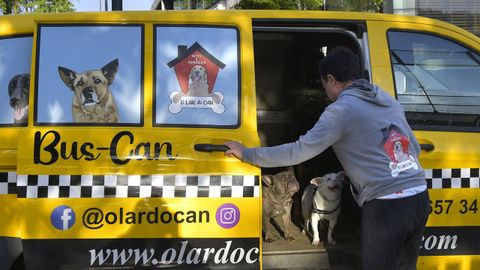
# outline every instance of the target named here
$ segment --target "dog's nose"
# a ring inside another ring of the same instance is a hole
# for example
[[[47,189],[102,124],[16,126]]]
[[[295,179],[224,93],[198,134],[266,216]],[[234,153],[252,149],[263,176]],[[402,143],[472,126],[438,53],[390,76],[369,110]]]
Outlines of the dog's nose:
[[[91,97],[93,93],[93,89],[90,87],[86,87],[88,88],[84,88],[82,92],[85,97]]]

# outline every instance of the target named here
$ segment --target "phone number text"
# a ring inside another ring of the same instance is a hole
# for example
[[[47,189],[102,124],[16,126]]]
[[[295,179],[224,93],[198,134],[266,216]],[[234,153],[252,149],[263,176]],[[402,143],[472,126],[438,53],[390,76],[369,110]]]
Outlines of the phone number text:
[[[435,214],[439,215],[452,213],[453,212],[457,212],[460,214],[475,214],[479,211],[477,199],[468,200],[466,199],[459,200],[430,200],[430,214]]]

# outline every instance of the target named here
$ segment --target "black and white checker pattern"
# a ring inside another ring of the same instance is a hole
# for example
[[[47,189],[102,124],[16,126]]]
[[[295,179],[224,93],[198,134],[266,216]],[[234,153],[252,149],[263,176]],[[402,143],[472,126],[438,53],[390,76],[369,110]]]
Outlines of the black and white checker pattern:
[[[151,197],[174,198],[190,198],[207,197],[211,198],[230,197],[259,197],[259,176],[250,175],[156,175],[38,175],[17,175],[17,182],[18,198],[121,198],[134,197],[147,198]]]
[[[0,172],[0,195],[12,194],[16,194],[17,192],[16,183],[16,179],[17,177],[16,172]]]
[[[427,187],[430,189],[455,188],[479,188],[479,168],[460,168],[456,169],[429,169],[425,170],[426,177],[427,181]]]
[[[191,198],[208,197],[212,198],[227,197],[259,197],[259,176],[249,175],[148,175],[24,175],[18,175],[14,172],[0,172],[0,194],[16,194],[20,198],[120,198],[135,197],[146,198],[151,197],[174,198]],[[428,189],[463,188],[480,188],[480,168],[463,168],[453,169],[425,169]]]

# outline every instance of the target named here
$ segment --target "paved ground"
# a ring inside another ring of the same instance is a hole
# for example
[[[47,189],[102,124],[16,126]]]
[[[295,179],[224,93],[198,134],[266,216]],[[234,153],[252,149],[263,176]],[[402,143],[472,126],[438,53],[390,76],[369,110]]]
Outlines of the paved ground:
[[[305,235],[301,232],[300,225],[293,224],[296,241],[292,243],[288,243],[282,236],[281,229],[277,228],[274,235],[278,238],[273,244],[267,244],[263,243],[263,250],[264,254],[280,254],[277,256],[287,256],[284,260],[300,260],[307,265],[311,261],[311,268],[307,268],[303,266],[300,268],[307,270],[313,269],[322,270],[326,269],[333,270],[357,270],[361,269],[360,250],[359,243],[358,226],[347,221],[348,219],[340,219],[334,231],[333,237],[338,242],[333,245],[328,245],[311,246],[311,237]],[[321,240],[326,242],[326,223],[320,225],[321,231]],[[263,268],[276,269],[266,265]],[[318,256],[322,256],[322,261],[318,261]],[[305,256],[294,256],[294,254],[302,254]],[[283,268],[286,269],[300,269],[298,268]],[[281,222],[280,220],[276,219],[276,223]],[[315,256],[315,259],[310,257]]]
[[[278,231],[278,227],[277,230],[274,230],[274,235],[278,238],[274,243],[270,244],[263,243],[263,252],[274,251],[300,250],[325,250],[323,245],[317,246],[312,246],[310,240],[307,236],[302,233],[298,226],[292,224],[293,229],[293,234],[296,240],[295,242],[291,243],[287,242],[283,237]],[[280,221],[276,220],[278,222]]]

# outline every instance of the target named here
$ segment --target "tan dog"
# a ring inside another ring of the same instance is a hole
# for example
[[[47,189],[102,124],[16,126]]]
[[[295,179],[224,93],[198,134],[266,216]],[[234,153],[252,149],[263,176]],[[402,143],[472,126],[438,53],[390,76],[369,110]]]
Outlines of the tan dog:
[[[79,73],[63,67],[58,67],[59,74],[64,83],[74,92],[72,107],[72,114],[75,122],[88,123],[119,123],[119,116],[117,106],[111,91],[109,87],[112,83],[118,70],[119,62],[115,59],[100,69],[87,71]]]
[[[182,96],[201,97],[211,97],[215,103],[221,103],[221,98],[217,94],[213,93],[209,93],[209,87],[207,77],[207,70],[201,65],[194,65],[190,71],[189,78],[190,82],[188,90],[186,94],[184,94],[181,92],[173,97],[173,102],[176,103],[180,100]]]
[[[283,171],[273,175],[262,175],[262,181],[264,185],[262,192],[262,223],[265,234],[265,242],[269,244],[275,241],[272,234],[272,229],[271,218],[273,218],[280,215],[282,220],[284,237],[289,242],[296,241],[292,233],[291,214],[291,210],[293,201],[292,197],[299,189],[299,184],[295,177],[293,168],[289,167],[288,171]]]
[[[190,72],[190,76],[189,76],[191,83],[190,81],[189,88],[187,94],[189,96],[198,96],[196,97],[205,96],[209,96],[208,87],[207,76],[207,72],[205,68],[203,66],[199,65],[194,65],[196,66],[193,66]]]

